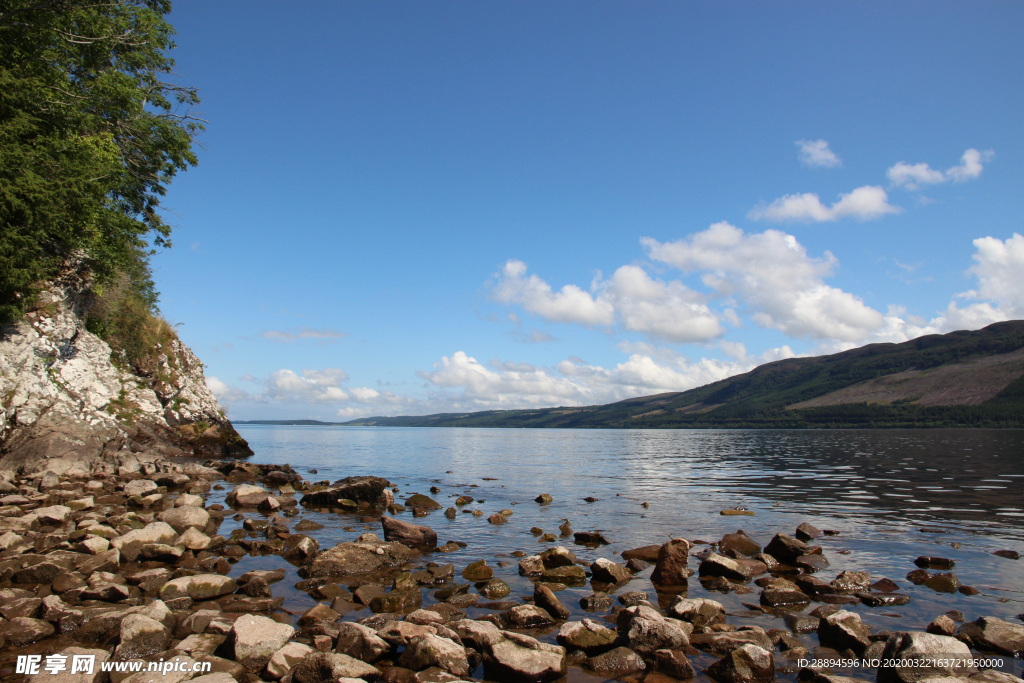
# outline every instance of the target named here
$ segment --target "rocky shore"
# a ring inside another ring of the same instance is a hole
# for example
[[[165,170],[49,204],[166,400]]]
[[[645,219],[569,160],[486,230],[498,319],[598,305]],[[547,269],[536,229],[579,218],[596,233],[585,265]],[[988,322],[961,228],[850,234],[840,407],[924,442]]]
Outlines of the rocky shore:
[[[1011,674],[975,667],[972,659],[1024,655],[1024,626],[987,615],[937,614],[925,630],[872,630],[849,605],[896,606],[911,600],[893,580],[859,571],[829,572],[829,561],[818,541],[830,534],[807,523],[778,533],[763,547],[740,530],[713,541],[679,539],[605,555],[605,532],[531,529],[547,545],[541,553],[513,552],[509,562],[445,562],[446,555],[464,549],[460,541],[443,542],[425,521],[431,515],[482,515],[467,494],[446,508],[429,495],[414,494],[396,503],[397,487],[380,477],[353,477],[335,482],[309,482],[289,467],[220,460],[175,462],[157,459],[137,467],[83,474],[45,472],[0,482],[0,678],[6,681],[116,683],[154,681],[326,683],[340,680],[391,683],[436,683],[476,680],[523,683],[581,676],[659,683],[703,677],[723,683],[763,683],[793,676],[805,683],[847,683],[862,677],[886,683],[1020,682]],[[18,673],[17,655],[77,655],[123,664],[120,671]],[[953,560],[922,556],[902,582],[928,585],[932,590],[970,592],[955,576]],[[315,537],[322,525],[300,515],[306,511],[335,516],[377,529],[324,549]],[[774,619],[772,629],[747,623],[714,599],[688,597],[688,587],[698,581],[705,589],[749,595],[745,609]],[[296,585],[315,605],[300,612],[288,609],[281,582],[297,573]],[[827,662],[852,659],[879,661],[848,679],[836,674]],[[514,512],[508,508],[479,521],[501,531]],[[567,605],[565,588],[588,585],[593,593]],[[628,583],[643,573],[656,591],[629,590]],[[236,572],[238,562],[262,557],[261,569]],[[175,664],[167,674],[145,671],[150,662]],[[528,578],[533,592],[517,596],[511,587]],[[235,528],[225,536],[218,532],[228,519]],[[225,491],[224,504],[206,502]],[[551,502],[543,493],[534,504]]]

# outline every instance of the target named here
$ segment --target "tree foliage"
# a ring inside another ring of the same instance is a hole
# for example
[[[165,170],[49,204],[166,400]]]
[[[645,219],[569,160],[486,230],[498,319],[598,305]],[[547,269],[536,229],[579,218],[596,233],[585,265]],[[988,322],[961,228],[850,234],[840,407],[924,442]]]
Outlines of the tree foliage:
[[[100,286],[120,286],[128,277],[133,304],[153,312],[156,300],[147,262],[152,246],[169,246],[170,227],[159,214],[160,200],[175,174],[195,164],[194,139],[203,124],[190,113],[199,100],[197,90],[170,82],[174,62],[169,56],[175,32],[164,16],[170,12],[170,0],[120,0],[85,2],[78,0],[0,0],[0,322],[16,321],[31,303],[35,288],[71,258],[81,258]]]

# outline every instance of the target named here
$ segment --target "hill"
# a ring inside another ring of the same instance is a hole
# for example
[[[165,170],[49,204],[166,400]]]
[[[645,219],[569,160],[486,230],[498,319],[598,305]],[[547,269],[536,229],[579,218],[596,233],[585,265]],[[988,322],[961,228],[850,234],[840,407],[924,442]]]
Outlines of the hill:
[[[666,393],[595,406],[366,418],[343,423],[352,426],[522,427],[603,428],[855,428],[906,427],[1024,427],[1024,320],[992,324],[984,329],[921,337],[904,343],[874,344],[827,356],[789,359],[765,364],[749,372],[685,392]]]

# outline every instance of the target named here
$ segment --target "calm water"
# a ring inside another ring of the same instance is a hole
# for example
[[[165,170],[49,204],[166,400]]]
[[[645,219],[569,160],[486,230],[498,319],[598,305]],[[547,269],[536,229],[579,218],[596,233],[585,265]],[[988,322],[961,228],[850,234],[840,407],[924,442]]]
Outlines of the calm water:
[[[513,588],[509,600],[532,594],[532,585],[518,574],[512,551],[538,552],[551,544],[540,543],[528,530],[535,526],[557,534],[559,525],[567,518],[575,531],[602,529],[613,544],[594,550],[559,540],[583,559],[610,558],[628,548],[663,542],[674,536],[712,541],[741,527],[763,545],[779,530],[791,534],[801,521],[842,533],[819,539],[832,566],[818,576],[828,581],[842,570],[855,569],[895,580],[912,600],[907,606],[884,608],[853,607],[873,629],[922,629],[934,617],[950,609],[961,609],[969,620],[988,614],[1017,622],[1024,609],[1024,563],[993,556],[993,550],[1010,549],[1024,553],[1024,431],[856,431],[710,431],[524,430],[238,426],[256,453],[252,462],[288,463],[312,482],[366,474],[386,477],[402,489],[396,498],[440,488],[432,497],[447,508],[453,498],[467,493],[484,502],[466,507],[483,510],[482,518],[463,513],[448,521],[441,510],[416,521],[436,529],[440,541],[457,540],[469,544],[463,551],[423,559],[455,563],[457,572],[470,562],[484,557]],[[919,554],[954,558],[959,581],[982,590],[980,595],[941,594],[904,580]],[[782,620],[743,607],[758,600],[758,588],[747,594],[707,592],[694,577],[688,595],[720,600],[731,612],[730,623],[782,627]],[[360,523],[357,516],[303,511],[303,516],[326,526],[313,534],[324,548],[380,526]],[[315,601],[293,587],[298,575],[274,586],[275,595],[286,595],[286,609],[300,613]],[[578,599],[593,592],[589,586],[567,589],[558,595],[577,619],[590,615],[579,608]],[[246,557],[232,570],[232,577],[253,568],[273,568],[286,564],[279,557]],[[647,590],[655,597],[647,569],[620,591]],[[486,517],[506,507],[515,511],[506,526],[490,525]],[[718,511],[739,506],[755,512],[754,516],[724,517]],[[551,493],[555,502],[543,507],[532,501],[539,493]],[[226,535],[239,523],[229,518],[219,532]],[[357,620],[371,614],[365,609],[347,616]],[[809,646],[817,645],[814,635],[802,637]],[[471,618],[489,610],[470,608]],[[553,642],[553,632],[540,635]]]

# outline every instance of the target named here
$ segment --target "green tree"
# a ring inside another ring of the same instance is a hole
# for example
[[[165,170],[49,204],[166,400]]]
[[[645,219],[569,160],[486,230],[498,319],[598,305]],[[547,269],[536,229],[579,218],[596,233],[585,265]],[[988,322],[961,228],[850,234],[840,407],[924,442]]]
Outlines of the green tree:
[[[170,0],[113,0],[106,2],[66,0],[0,0],[0,322],[16,321],[31,304],[37,287],[71,259],[81,257],[99,285],[117,285],[150,312],[155,311],[156,296],[149,274],[148,259],[153,246],[169,246],[170,228],[158,211],[169,180],[197,162],[193,143],[203,124],[192,113],[199,100],[196,89],[171,83],[174,62],[169,56],[175,33],[165,17],[170,11]]]

